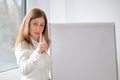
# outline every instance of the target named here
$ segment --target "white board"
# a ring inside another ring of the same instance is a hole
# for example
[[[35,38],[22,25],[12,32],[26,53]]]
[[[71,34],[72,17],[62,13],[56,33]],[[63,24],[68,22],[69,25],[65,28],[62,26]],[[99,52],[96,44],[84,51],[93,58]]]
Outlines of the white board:
[[[114,23],[76,23],[78,24],[72,23],[68,24],[68,23],[66,24],[51,24],[50,27],[51,45],[51,52],[53,60],[52,75],[52,80],[118,80],[117,63],[116,47],[115,36],[115,27]]]

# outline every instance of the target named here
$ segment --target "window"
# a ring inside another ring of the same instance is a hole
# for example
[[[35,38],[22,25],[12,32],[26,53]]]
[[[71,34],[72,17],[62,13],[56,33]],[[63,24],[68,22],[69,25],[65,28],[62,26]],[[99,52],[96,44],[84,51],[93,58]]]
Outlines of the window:
[[[17,67],[16,60],[14,53],[13,48],[15,42],[18,29],[20,25],[20,17],[21,11],[20,13],[21,9],[21,0],[0,0],[0,71],[4,71],[15,68]]]

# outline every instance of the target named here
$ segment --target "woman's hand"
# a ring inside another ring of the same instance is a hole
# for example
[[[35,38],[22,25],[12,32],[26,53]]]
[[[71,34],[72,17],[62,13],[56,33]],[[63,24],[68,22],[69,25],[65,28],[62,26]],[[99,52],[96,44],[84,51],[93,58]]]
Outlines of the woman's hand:
[[[48,46],[47,42],[43,39],[42,38],[42,33],[40,33],[40,37],[39,41],[40,39],[39,43],[40,41],[39,47],[39,51],[38,52],[42,54],[43,53],[48,49]]]

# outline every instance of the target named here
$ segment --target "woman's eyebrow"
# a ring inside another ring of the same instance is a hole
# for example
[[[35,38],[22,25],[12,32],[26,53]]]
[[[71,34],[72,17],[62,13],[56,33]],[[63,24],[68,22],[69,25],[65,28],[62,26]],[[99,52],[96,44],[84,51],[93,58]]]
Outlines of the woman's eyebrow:
[[[39,22],[36,21],[31,21],[37,23]]]

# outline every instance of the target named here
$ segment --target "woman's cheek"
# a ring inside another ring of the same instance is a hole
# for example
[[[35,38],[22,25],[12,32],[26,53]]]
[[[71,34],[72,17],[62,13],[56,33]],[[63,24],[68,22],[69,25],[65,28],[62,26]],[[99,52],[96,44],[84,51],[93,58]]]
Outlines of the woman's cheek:
[[[45,28],[41,28],[40,31],[40,33],[42,33],[44,29]]]

